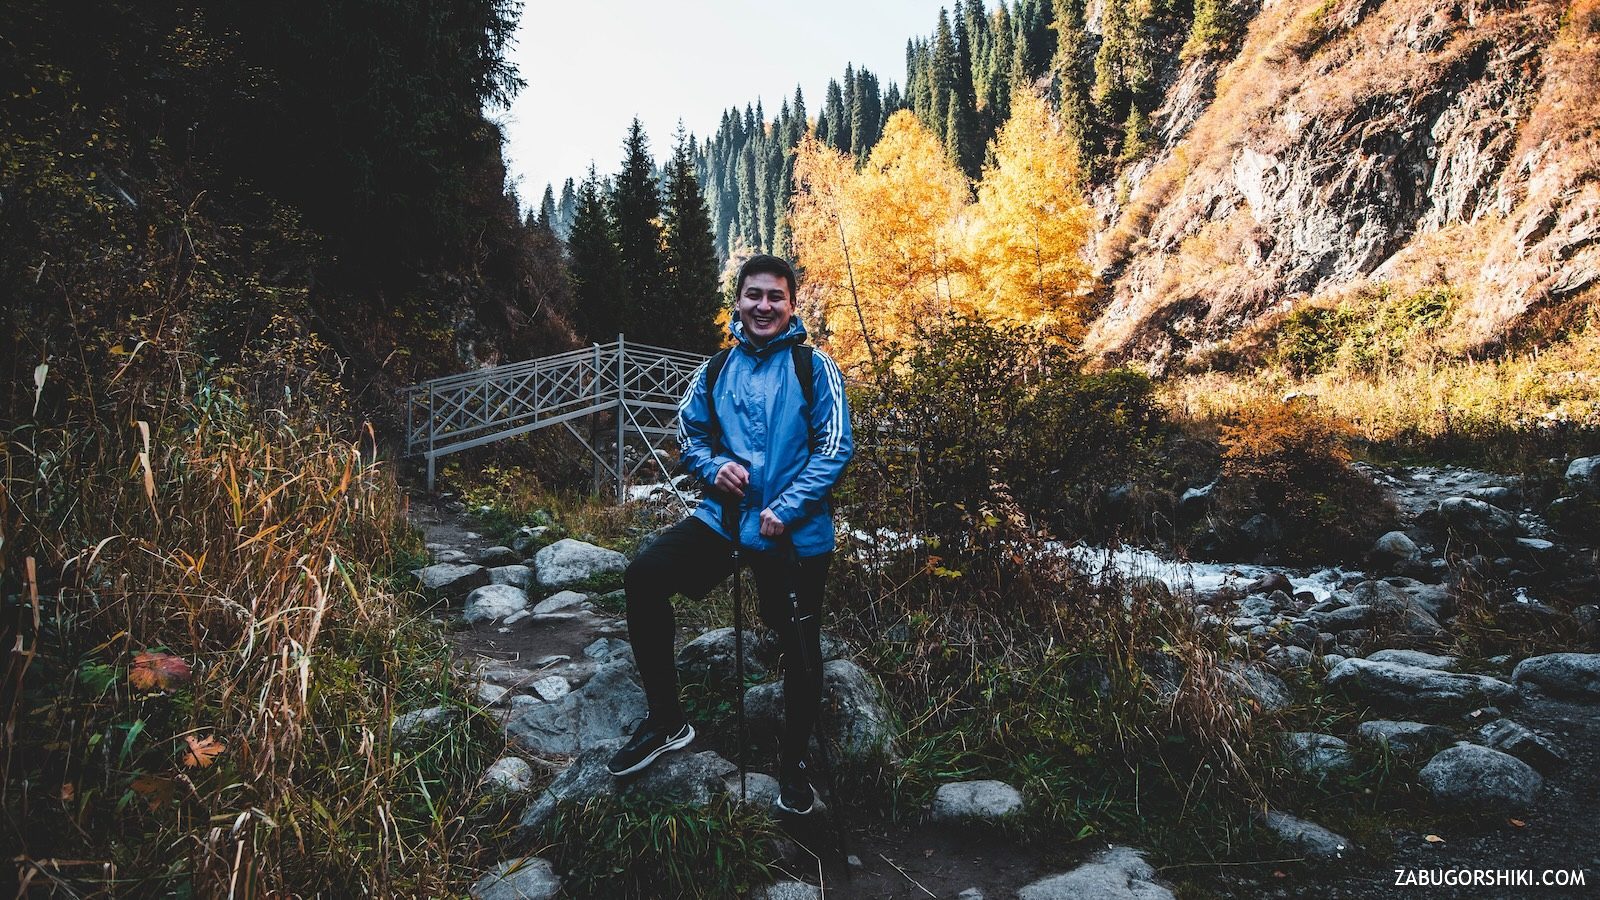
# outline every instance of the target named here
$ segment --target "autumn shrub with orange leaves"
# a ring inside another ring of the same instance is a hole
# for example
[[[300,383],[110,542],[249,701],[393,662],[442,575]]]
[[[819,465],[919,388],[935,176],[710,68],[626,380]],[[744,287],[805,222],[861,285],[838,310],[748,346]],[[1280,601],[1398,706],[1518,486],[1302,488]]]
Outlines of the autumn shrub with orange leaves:
[[[1224,505],[1235,511],[1261,509],[1273,517],[1284,530],[1283,550],[1294,559],[1319,559],[1363,549],[1394,519],[1394,512],[1373,482],[1351,468],[1349,445],[1355,434],[1348,426],[1318,411],[1312,403],[1300,399],[1243,409],[1232,422],[1223,425],[1221,434]]]

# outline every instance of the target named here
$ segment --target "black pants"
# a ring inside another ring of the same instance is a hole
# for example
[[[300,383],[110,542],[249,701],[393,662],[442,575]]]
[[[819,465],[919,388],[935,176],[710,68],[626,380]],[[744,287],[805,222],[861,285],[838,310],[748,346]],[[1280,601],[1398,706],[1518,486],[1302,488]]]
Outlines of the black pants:
[[[700,520],[690,517],[667,530],[636,557],[625,572],[629,635],[652,717],[667,721],[680,721],[683,717],[679,695],[674,650],[675,622],[670,598],[677,593],[698,600],[732,574],[731,543]],[[754,572],[762,621],[779,636],[783,655],[785,719],[782,753],[786,764],[801,759],[818,714],[822,681],[819,616],[832,553],[801,559],[795,567],[778,555],[747,550],[740,555]],[[792,621],[788,590],[792,574],[802,621],[798,633]],[[803,655],[797,639],[806,641]]]

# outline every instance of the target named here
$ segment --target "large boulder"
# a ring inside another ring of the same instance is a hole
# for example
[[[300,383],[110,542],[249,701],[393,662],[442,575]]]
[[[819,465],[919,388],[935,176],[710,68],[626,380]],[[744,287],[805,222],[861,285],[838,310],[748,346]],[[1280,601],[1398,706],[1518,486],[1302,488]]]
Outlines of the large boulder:
[[[1459,666],[1456,657],[1426,653],[1422,651],[1405,649],[1383,649],[1370,654],[1365,658],[1374,662],[1387,662],[1443,671],[1453,671]]]
[[[1514,539],[1520,532],[1520,527],[1514,514],[1486,502],[1466,497],[1450,497],[1441,502],[1438,510],[1440,518],[1451,531],[1470,539],[1496,541]]]
[[[1565,475],[1567,482],[1573,487],[1591,495],[1600,496],[1600,456],[1591,456],[1573,460],[1568,466]]]
[[[475,900],[550,900],[560,894],[561,880],[554,872],[549,862],[536,856],[503,862],[481,878],[470,890],[470,896]]]
[[[846,758],[866,759],[881,755],[892,756],[896,753],[893,743],[894,727],[882,691],[871,677],[851,660],[835,659],[824,664],[824,688],[822,722],[831,744]],[[775,737],[781,734],[784,709],[784,694],[782,681],[777,681],[751,687],[746,694],[746,712],[752,728],[762,730]]]
[[[1351,658],[1343,661],[1326,676],[1325,684],[1364,702],[1389,709],[1460,713],[1482,706],[1515,701],[1516,691],[1511,685],[1488,676],[1447,672],[1390,662],[1380,662],[1359,658]]]
[[[1089,897],[1098,900],[1175,900],[1175,895],[1167,888],[1157,882],[1154,868],[1147,863],[1139,852],[1127,847],[1111,846],[1099,853],[1088,862],[1068,872],[1047,877],[1024,886],[1017,894],[1018,900],[1082,900]]]
[[[556,701],[539,704],[512,718],[506,724],[507,735],[521,747],[534,754],[574,754],[601,741],[629,734],[644,718],[648,711],[644,693],[637,680],[637,672],[630,659],[618,659],[600,667],[580,689],[559,697]]]
[[[997,780],[944,783],[936,790],[930,816],[936,821],[952,821],[977,820],[996,821],[1020,812],[1023,807],[1023,797],[1016,788]]]
[[[736,645],[734,628],[724,627],[707,631],[684,646],[677,656],[676,665],[682,679],[686,681],[731,681],[736,675]],[[743,640],[744,668],[747,677],[766,679],[769,670],[758,653],[761,644],[756,632],[745,628]]]
[[[1414,562],[1421,559],[1421,551],[1417,544],[1403,531],[1391,531],[1380,537],[1375,543],[1370,554],[1374,561],[1391,563],[1402,562]]]
[[[1230,661],[1221,672],[1224,684],[1236,697],[1246,700],[1260,712],[1273,713],[1287,709],[1292,703],[1292,696],[1287,686],[1282,680],[1258,666]]]
[[[711,751],[694,752],[682,751],[665,754],[639,774],[624,778],[611,775],[605,765],[625,741],[625,737],[597,743],[577,757],[525,811],[520,822],[520,833],[523,838],[531,837],[548,822],[560,803],[568,801],[581,803],[598,797],[659,798],[701,808],[729,791],[729,776],[733,775],[733,787],[737,790],[737,766]]]
[[[1600,653],[1553,653],[1524,659],[1513,669],[1512,680],[1520,686],[1530,684],[1552,695],[1589,699],[1600,699]]]
[[[559,590],[582,584],[600,576],[625,572],[627,558],[619,552],[574,539],[566,538],[540,549],[534,558],[537,581],[540,587],[549,590]]]
[[[527,609],[528,599],[526,593],[521,589],[508,584],[489,584],[474,590],[467,596],[463,616],[468,623],[488,622],[504,618]]]
[[[509,564],[488,569],[489,583],[510,585],[526,591],[530,589],[534,583],[533,570],[528,566],[517,564]]]
[[[1518,758],[1532,766],[1543,774],[1550,774],[1567,763],[1567,755],[1559,748],[1546,739],[1527,728],[1509,719],[1502,718],[1483,725],[1478,734],[1485,745]]]
[[[1519,759],[1493,749],[1469,744],[1458,744],[1435,755],[1419,773],[1419,779],[1437,803],[1453,808],[1482,815],[1500,815],[1530,808],[1542,785],[1542,778],[1534,769]]]
[[[1309,859],[1317,861],[1326,861],[1342,859],[1350,855],[1354,847],[1351,841],[1315,823],[1282,812],[1268,811],[1262,817],[1263,825],[1284,844]]]
[[[1369,607],[1376,612],[1376,619],[1397,633],[1424,640],[1432,640],[1441,637],[1444,631],[1437,620],[1434,611],[1412,594],[1389,582],[1370,578],[1358,584],[1350,592],[1356,604]]]
[[[441,563],[411,571],[423,589],[450,596],[458,596],[489,583],[489,576],[485,568],[477,564]]]
[[[1449,728],[1439,725],[1405,721],[1383,720],[1372,720],[1360,723],[1356,731],[1356,737],[1365,743],[1380,747],[1386,747],[1396,754],[1415,754],[1433,751],[1451,741],[1453,734]]]
[[[1310,732],[1292,732],[1282,735],[1282,746],[1286,761],[1291,769],[1303,775],[1320,779],[1347,771],[1353,766],[1354,760],[1345,741],[1332,735]]]

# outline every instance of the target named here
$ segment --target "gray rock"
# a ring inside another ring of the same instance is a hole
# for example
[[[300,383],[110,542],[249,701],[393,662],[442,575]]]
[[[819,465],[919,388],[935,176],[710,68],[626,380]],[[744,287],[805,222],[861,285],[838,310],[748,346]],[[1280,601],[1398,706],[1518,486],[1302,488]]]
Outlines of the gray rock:
[[[1427,605],[1402,588],[1385,581],[1370,579],[1357,584],[1352,590],[1352,596],[1356,603],[1370,607],[1377,612],[1377,620],[1400,633],[1423,639],[1434,639],[1443,635],[1443,630],[1433,613]]]
[[[476,561],[487,568],[491,568],[510,565],[519,563],[521,556],[509,547],[496,545],[479,551]]]
[[[490,766],[481,779],[481,783],[490,793],[515,795],[528,794],[533,790],[534,780],[533,768],[526,761],[516,757],[503,757]]]
[[[831,660],[824,664],[824,687],[822,721],[831,742],[845,758],[868,758],[881,754],[893,757],[896,751],[893,745],[894,727],[880,687],[858,666],[850,660]],[[746,694],[746,710],[752,729],[761,729],[774,738],[780,734],[783,720],[784,699],[782,681],[777,681],[751,687]]]
[[[1310,732],[1290,732],[1283,735],[1281,740],[1287,763],[1291,769],[1304,775],[1322,778],[1347,771],[1353,766],[1354,762],[1347,743],[1336,736]]]
[[[957,896],[957,900],[984,900],[984,895],[980,889],[976,887],[970,887],[960,892]]]
[[[1270,648],[1265,655],[1264,664],[1278,672],[1286,672],[1299,669],[1309,668],[1313,661],[1313,654],[1308,650],[1302,647],[1294,645],[1281,645]]]
[[[574,754],[601,741],[630,733],[647,714],[647,705],[631,660],[620,660],[601,666],[583,687],[564,696],[552,703],[542,703],[509,720],[505,731],[519,746],[534,754]]]
[[[823,896],[819,887],[800,881],[784,881],[768,885],[759,892],[758,896],[763,900],[819,900]]]
[[[472,558],[466,553],[458,549],[438,545],[438,549],[430,551],[435,564],[468,564],[472,562]]]
[[[1470,538],[1495,540],[1514,538],[1520,531],[1520,525],[1512,513],[1486,502],[1466,497],[1450,497],[1441,502],[1439,508],[1440,519],[1453,531]]]
[[[534,681],[530,686],[530,690],[542,700],[549,702],[554,702],[568,695],[571,690],[570,685],[565,678],[558,675],[551,675]]]
[[[1449,807],[1485,815],[1503,814],[1530,808],[1542,785],[1542,779],[1536,771],[1521,760],[1496,750],[1469,744],[1458,744],[1435,755],[1419,773],[1419,779],[1436,802]]]
[[[570,611],[584,603],[589,598],[584,593],[568,590],[563,590],[552,595],[541,601],[533,607],[533,614],[542,615],[565,611]]]
[[[1349,840],[1319,825],[1281,812],[1267,811],[1262,818],[1264,826],[1282,842],[1307,858],[1316,861],[1328,861],[1342,859],[1350,855],[1354,846]]]
[[[1370,654],[1365,658],[1374,662],[1388,662],[1444,671],[1454,671],[1458,665],[1457,659],[1451,656],[1437,655],[1415,650],[1401,649],[1383,649]]]
[[[1323,612],[1311,612],[1307,614],[1306,621],[1318,630],[1336,633],[1365,627],[1374,620],[1376,611],[1372,607],[1365,605],[1350,605]]]
[[[523,609],[506,616],[502,621],[502,625],[507,626],[513,625],[531,616],[531,611],[527,609]],[[507,628],[501,628],[502,632],[507,631]]]
[[[1210,504],[1217,482],[1213,482],[1201,487],[1192,487],[1185,490],[1178,500],[1178,510],[1180,514],[1191,516],[1199,516]]]
[[[534,582],[533,570],[528,566],[517,564],[509,564],[488,569],[489,583],[497,585],[510,585],[526,591],[530,589]]]
[[[607,761],[627,739],[621,737],[597,743],[577,757],[525,811],[520,823],[520,837],[526,839],[542,828],[562,801],[580,802],[611,796],[660,798],[697,807],[704,806],[728,791],[727,778],[731,774],[736,776],[737,766],[710,751],[696,753],[685,750],[664,755],[641,773],[627,778],[613,777],[606,768]]]
[[[1368,659],[1350,658],[1341,663],[1326,676],[1325,684],[1371,704],[1392,709],[1445,712],[1458,712],[1489,703],[1515,700],[1515,690],[1511,685],[1488,676],[1446,672],[1389,662],[1376,662]]]
[[[467,596],[463,616],[468,623],[485,622],[503,618],[527,609],[528,599],[524,591],[508,584],[491,584],[475,589]]]
[[[1415,754],[1433,751],[1451,741],[1453,734],[1449,728],[1438,725],[1406,721],[1372,720],[1360,724],[1356,731],[1356,737],[1366,743],[1379,747],[1386,746],[1393,752],[1399,754]]]
[[[509,688],[485,682],[478,685],[476,691],[476,695],[479,703],[485,706],[493,706],[502,702],[509,692]]]
[[[1420,560],[1421,552],[1416,543],[1403,531],[1391,531],[1380,537],[1375,543],[1372,549],[1372,554],[1375,558],[1392,562],[1413,561]]]
[[[1222,672],[1224,683],[1238,696],[1252,702],[1260,711],[1268,713],[1278,712],[1288,708],[1292,702],[1292,696],[1288,688],[1280,679],[1256,666],[1230,661]]]
[[[727,680],[735,677],[735,636],[733,627],[722,627],[705,632],[684,646],[677,656],[676,664],[681,677],[686,681]],[[746,628],[743,641],[744,663],[746,676],[764,680],[768,674],[768,668],[757,653],[761,643],[755,631]]]
[[[391,726],[391,735],[397,744],[406,745],[413,744],[427,739],[434,734],[452,724],[459,718],[460,710],[454,707],[436,706],[405,713],[395,717]]]
[[[1520,686],[1531,684],[1552,695],[1585,699],[1600,699],[1600,653],[1568,653],[1551,654],[1524,659],[1513,669],[1512,680]]]
[[[618,552],[567,537],[541,549],[535,554],[535,566],[538,584],[546,590],[559,590],[577,585],[602,575],[623,573],[627,565],[626,557]]]
[[[1600,456],[1592,456],[1575,459],[1569,464],[1565,473],[1565,478],[1573,487],[1592,495],[1600,496]]]
[[[597,639],[584,648],[583,652],[586,657],[597,660],[605,660],[613,651],[613,643],[618,643],[609,638],[603,637]]]
[[[1323,668],[1330,671],[1347,658],[1337,653],[1327,653],[1320,658]]]
[[[780,787],[779,782],[773,776],[757,772],[747,772],[745,778],[745,802],[752,807],[761,808],[771,807],[778,795]],[[739,774],[735,772],[724,781],[731,797],[739,798]]]
[[[946,783],[936,790],[930,816],[936,821],[980,820],[994,821],[1019,813],[1023,807],[1023,797],[1016,788],[997,780]]]
[[[470,890],[470,896],[476,900],[550,900],[560,894],[561,880],[553,871],[549,862],[537,857],[531,857],[504,862],[480,879]]]
[[[1239,614],[1243,617],[1262,619],[1270,616],[1281,609],[1270,596],[1258,595],[1252,595],[1241,601],[1239,605]]]
[[[1543,774],[1549,775],[1563,766],[1568,760],[1567,754],[1552,743],[1529,729],[1509,719],[1502,718],[1484,725],[1478,733],[1488,747],[1511,755],[1527,763]]]
[[[1125,847],[1113,846],[1102,851],[1086,863],[1068,872],[1047,877],[1029,884],[1018,890],[1018,900],[1084,900],[1089,897],[1098,900],[1175,900],[1175,896],[1169,889],[1155,881],[1156,873],[1139,852]]]
[[[450,596],[458,596],[489,583],[489,577],[486,569],[479,565],[469,564],[442,563],[412,571],[422,588]]]

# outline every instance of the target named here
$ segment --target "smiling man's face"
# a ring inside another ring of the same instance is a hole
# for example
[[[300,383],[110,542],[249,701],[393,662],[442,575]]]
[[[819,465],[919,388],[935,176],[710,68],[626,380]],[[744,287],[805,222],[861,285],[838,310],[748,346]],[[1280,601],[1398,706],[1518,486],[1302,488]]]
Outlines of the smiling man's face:
[[[787,281],[781,276],[765,272],[751,274],[744,280],[743,287],[737,301],[737,311],[746,333],[755,344],[761,345],[782,333],[788,326],[794,312],[794,299],[789,294]]]

